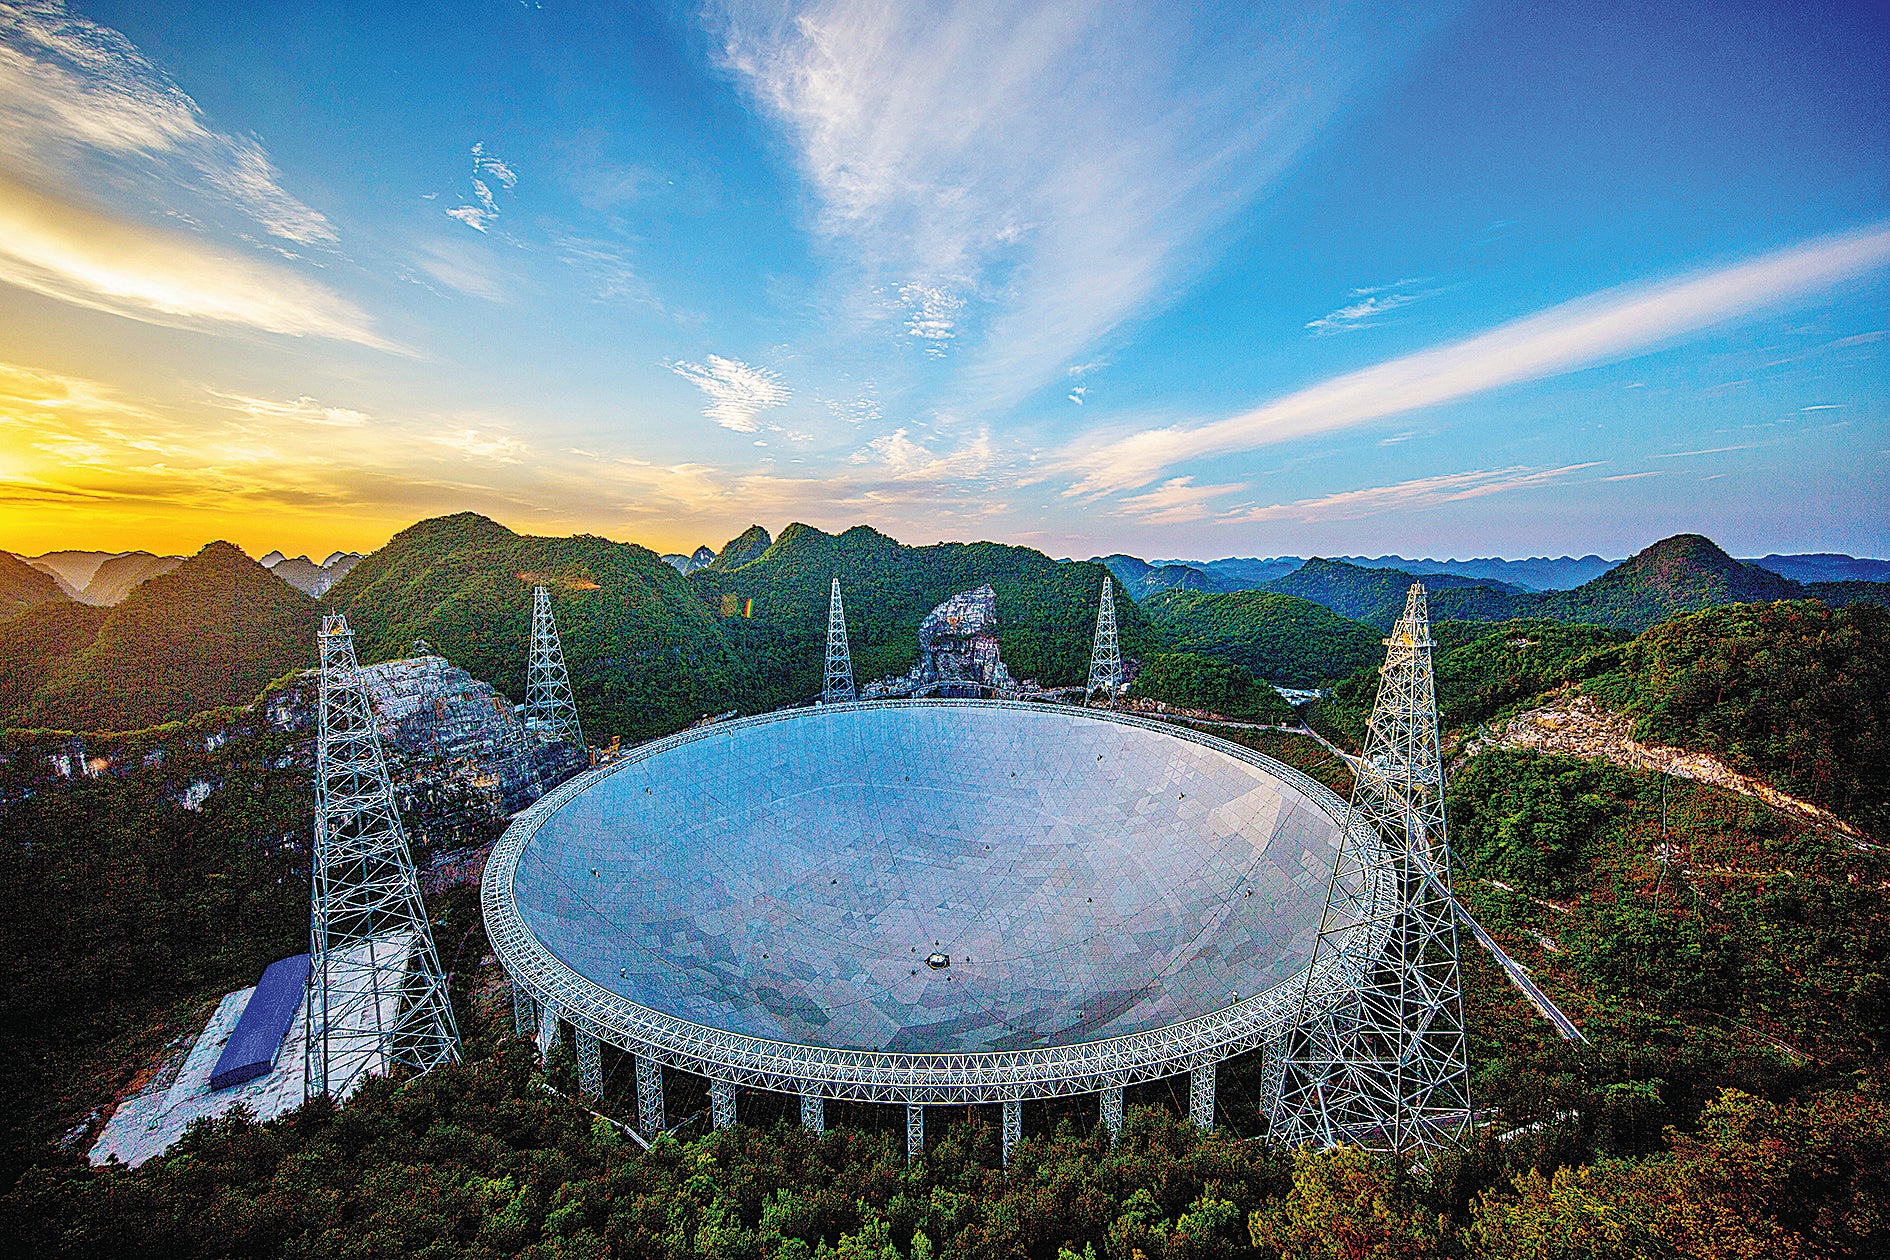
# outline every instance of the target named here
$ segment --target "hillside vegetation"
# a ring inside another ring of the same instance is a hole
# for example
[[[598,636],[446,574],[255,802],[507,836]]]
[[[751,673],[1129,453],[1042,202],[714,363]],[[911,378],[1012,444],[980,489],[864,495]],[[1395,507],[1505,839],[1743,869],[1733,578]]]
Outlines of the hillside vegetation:
[[[846,606],[851,657],[858,683],[908,671],[918,658],[917,631],[926,613],[951,596],[989,581],[997,595],[998,632],[1004,659],[1013,676],[1055,686],[1084,684],[1105,568],[1097,563],[1060,563],[1032,549],[982,542],[909,547],[863,525],[834,536],[803,524],[792,524],[758,557],[734,569],[710,566],[687,579],[706,607],[714,610],[740,653],[757,670],[759,690],[745,707],[765,708],[810,697],[820,691],[831,579],[839,577]],[[1116,609],[1123,655],[1138,656],[1158,646],[1142,611],[1128,598],[1118,598]]]
[[[1382,633],[1340,616],[1314,602],[1288,595],[1262,591],[1215,593],[1175,590],[1153,595],[1143,608],[1172,650],[1220,656],[1241,665],[1260,678],[1289,687],[1308,687],[1348,674],[1382,658]]]
[[[1590,666],[1601,671],[1584,688],[1600,700],[1636,718],[1635,738],[1712,752],[1735,770],[1760,776],[1785,791],[1818,804],[1880,836],[1890,837],[1890,611],[1867,603],[1834,610],[1813,601],[1733,606],[1672,618]]]
[[[1317,602],[1340,615],[1387,631],[1405,608],[1407,592],[1414,578],[1409,572],[1387,568],[1366,568],[1340,561],[1312,558],[1293,572],[1268,582],[1265,589]],[[1429,591],[1459,588],[1505,598],[1527,594],[1520,588],[1493,580],[1434,573],[1422,578]]]
[[[286,585],[230,544],[215,541],[171,571],[144,582],[99,621],[75,614],[39,613],[7,623],[20,632],[20,641],[5,648],[3,669],[20,701],[6,716],[6,725],[86,730],[127,730],[150,726],[218,706],[248,703],[274,678],[314,663],[314,638],[319,622],[316,601]]]
[[[409,656],[415,639],[425,639],[435,651],[517,701],[524,700],[533,587],[548,586],[586,737],[600,744],[615,734],[628,740],[668,733],[748,692],[749,673],[734,657],[710,615],[675,570],[646,548],[590,536],[555,538],[523,536],[474,513],[420,521],[359,562],[324,598],[323,607],[347,615],[363,663]]]
[[[9,552],[0,552],[0,615],[15,612],[49,600],[64,600],[69,598],[53,575],[35,567]]]
[[[1151,699],[1179,708],[1205,711],[1224,716],[1271,724],[1295,723],[1297,719],[1291,706],[1271,687],[1254,676],[1246,667],[1226,660],[1189,653],[1156,653],[1145,659],[1127,693],[1132,697]]]

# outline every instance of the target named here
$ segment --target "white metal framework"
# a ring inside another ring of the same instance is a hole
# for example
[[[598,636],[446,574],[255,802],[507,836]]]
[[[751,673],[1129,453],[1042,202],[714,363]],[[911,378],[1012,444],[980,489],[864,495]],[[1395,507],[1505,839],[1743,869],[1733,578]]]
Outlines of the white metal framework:
[[[1120,688],[1123,681],[1123,667],[1120,652],[1113,594],[1113,580],[1105,574],[1093,643],[1087,691],[1092,693],[1100,689],[1112,698]]]
[[[840,583],[836,576],[832,581],[829,612],[822,700],[826,704],[853,702],[858,698],[851,663]]]
[[[637,1056],[640,1101],[644,1094],[645,1066],[664,1064],[720,1081],[784,1093],[914,1105],[1000,1102],[1081,1094],[1189,1072],[1255,1047],[1279,1045],[1299,1015],[1303,1001],[1318,1005],[1340,1000],[1355,988],[1366,959],[1336,950],[1314,963],[1311,983],[1294,978],[1208,1014],[1152,1030],[1098,1040],[1011,1051],[908,1053],[809,1046],[735,1033],[665,1014],[613,993],[573,970],[531,932],[519,910],[513,885],[521,855],[541,825],[565,803],[605,775],[693,740],[726,737],[732,728],[798,719],[806,710],[768,714],[690,730],[641,746],[617,762],[568,780],[518,816],[494,848],[482,878],[482,906],[490,939],[509,976],[543,1004],[555,1006],[558,1017]],[[1280,762],[1200,733],[1126,714],[1091,711],[1089,717],[1143,728],[1199,744],[1254,765],[1298,792],[1336,823],[1346,818],[1346,804],[1322,785]],[[1039,705],[997,700],[903,700],[872,705],[1005,708],[1040,712]],[[1359,827],[1346,843],[1375,856],[1377,835]],[[652,1116],[643,1112],[646,1133]]]
[[[1412,584],[1403,615],[1391,631],[1377,699],[1362,755],[1354,763],[1355,789],[1309,978],[1338,960],[1359,959],[1363,982],[1343,1001],[1322,1000],[1309,979],[1305,1015],[1290,1039],[1274,1101],[1273,1133],[1285,1143],[1352,1144],[1384,1149],[1426,1151],[1461,1144],[1470,1120],[1466,1039],[1462,1011],[1455,908],[1451,890],[1427,608],[1423,586]],[[1362,830],[1378,837],[1377,845],[1355,845]]]
[[[403,1066],[422,1072],[457,1058],[458,1038],[446,978],[438,958],[411,856],[399,819],[368,694],[345,616],[327,615],[318,638],[320,667],[315,843],[312,870],[311,967],[305,1015],[308,1047],[304,1082],[305,1096],[347,1097],[368,1074]]]
[[[581,751],[586,747],[576,708],[560,637],[552,612],[547,587],[538,586],[534,588],[532,626],[525,711],[527,724],[548,739],[565,740]]]

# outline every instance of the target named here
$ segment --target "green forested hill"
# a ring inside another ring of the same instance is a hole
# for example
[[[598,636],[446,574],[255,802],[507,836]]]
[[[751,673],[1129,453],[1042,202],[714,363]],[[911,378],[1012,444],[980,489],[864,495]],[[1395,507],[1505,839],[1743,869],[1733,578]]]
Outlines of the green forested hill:
[[[1763,777],[1781,789],[1824,806],[1880,836],[1890,837],[1890,611],[1868,603],[1833,610],[1814,601],[1733,605],[1678,617],[1653,627],[1603,661],[1609,667],[1584,686],[1597,697],[1636,718],[1636,738],[1711,752],[1735,769]]]
[[[1312,686],[1334,677],[1347,675],[1382,657],[1382,632],[1335,614],[1321,604],[1294,596],[1258,590],[1218,593],[1175,590],[1153,594],[1143,607],[1173,650],[1220,656],[1244,666],[1263,679],[1286,686]]]
[[[1586,584],[1567,591],[1507,594],[1477,589],[1433,589],[1429,602],[1432,619],[1489,620],[1540,617],[1641,630],[1676,614],[1727,604],[1805,598],[1809,589],[1771,571],[1733,559],[1711,541],[1699,535],[1677,535],[1654,544]],[[1825,584],[1834,599],[1842,595],[1839,588],[1869,584]],[[1868,598],[1868,591],[1860,590],[1846,598]]]
[[[981,542],[908,547],[864,525],[834,536],[799,523],[788,526],[761,556],[731,571],[712,567],[691,575],[688,582],[719,617],[744,657],[757,665],[763,694],[751,707],[769,707],[819,693],[831,579],[840,578],[848,615],[849,645],[858,682],[907,671],[917,659],[917,630],[926,612],[956,593],[990,582],[997,594],[998,631],[1004,659],[1013,676],[1052,686],[1084,683],[1105,568],[1091,563],[1060,563],[1032,549]],[[1130,599],[1117,598],[1117,612],[1123,655],[1137,657],[1157,646],[1146,618]]]
[[[1408,572],[1387,568],[1368,568],[1344,562],[1313,558],[1292,572],[1267,583],[1265,589],[1318,603],[1343,616],[1386,631],[1403,611],[1411,582],[1418,579]],[[1506,599],[1527,594],[1518,588],[1502,582],[1444,574],[1426,574],[1421,578],[1429,591],[1461,588],[1468,597]]]
[[[1441,727],[1447,730],[1485,721],[1506,708],[1531,699],[1583,672],[1583,666],[1600,651],[1629,639],[1627,632],[1611,628],[1538,619],[1521,619],[1497,624],[1469,621],[1433,623],[1433,667]],[[1376,695],[1378,676],[1376,661],[1333,685],[1315,709],[1315,723],[1348,747],[1360,746]]]
[[[408,656],[419,638],[455,664],[522,701],[528,659],[532,590],[538,583],[549,587],[581,716],[592,742],[668,733],[704,714],[739,702],[752,691],[750,671],[737,660],[710,614],[675,570],[646,548],[590,536],[555,538],[523,536],[474,513],[461,514],[419,522],[364,559],[324,597],[323,608],[347,614],[363,663]]]
[[[15,612],[45,601],[68,599],[53,576],[36,568],[9,552],[0,551],[0,615]]]
[[[39,603],[0,621],[0,727],[16,724],[10,719],[30,709],[40,690],[59,663],[93,641],[111,612],[107,609],[64,599]]]
[[[146,727],[218,706],[249,702],[281,674],[313,663],[317,605],[226,542],[213,542],[173,570],[139,586],[96,625],[96,633],[80,645],[90,621],[84,617],[34,616],[26,626],[37,637],[19,647],[19,659],[37,659],[45,671],[33,693],[8,716],[8,725],[84,730],[122,730]]]
[[[1201,710],[1224,716],[1274,724],[1295,722],[1293,708],[1273,689],[1244,666],[1225,659],[1189,653],[1156,653],[1144,660],[1127,694],[1187,709]]]

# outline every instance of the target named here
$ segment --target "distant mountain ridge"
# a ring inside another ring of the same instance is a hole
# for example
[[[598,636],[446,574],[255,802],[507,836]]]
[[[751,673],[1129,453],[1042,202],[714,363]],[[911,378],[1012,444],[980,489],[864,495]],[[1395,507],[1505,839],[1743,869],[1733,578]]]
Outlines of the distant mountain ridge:
[[[70,599],[69,595],[52,573],[45,571],[10,553],[0,552],[0,614],[18,611],[48,601]]]
[[[1105,557],[1093,557],[1089,563],[1104,565],[1129,597],[1138,601],[1157,591],[1173,589],[1212,591],[1229,591],[1242,588],[1230,584],[1230,580],[1195,565],[1176,563],[1150,563],[1122,553]]]
[[[217,706],[248,703],[274,678],[312,661],[318,606],[227,542],[213,542],[171,570],[140,584],[116,607],[75,607],[64,601],[40,604],[0,623],[0,697],[9,700],[6,725],[95,730],[125,730],[150,726]]]
[[[306,555],[289,558],[277,549],[262,557],[259,563],[284,581],[307,594],[319,598],[343,578],[362,558],[360,553],[335,551],[318,565]]]

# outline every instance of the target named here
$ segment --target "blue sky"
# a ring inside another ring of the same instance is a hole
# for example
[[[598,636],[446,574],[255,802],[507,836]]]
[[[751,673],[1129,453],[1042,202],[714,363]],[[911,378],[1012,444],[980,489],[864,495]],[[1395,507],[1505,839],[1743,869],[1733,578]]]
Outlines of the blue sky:
[[[1733,550],[1890,552],[1890,20],[1882,4],[1857,6],[908,4],[597,6],[492,2],[444,6],[0,4],[0,548],[187,548],[221,535],[257,551],[372,547],[418,516],[470,507],[525,531],[591,531],[671,550],[719,543],[748,523],[872,524],[910,542],[991,537],[1066,554],[1625,554],[1674,531],[1705,532]]]

